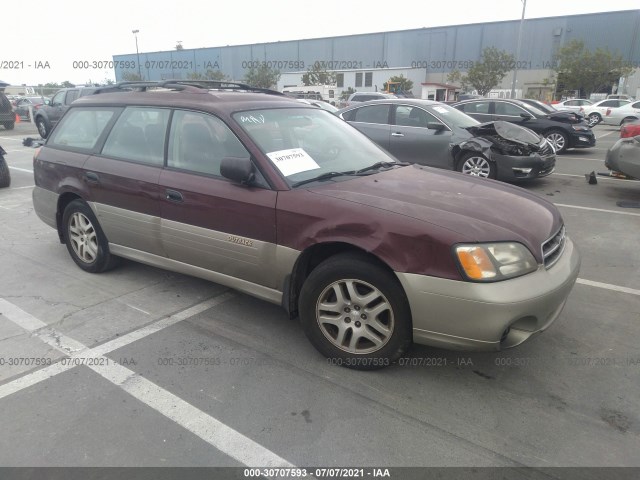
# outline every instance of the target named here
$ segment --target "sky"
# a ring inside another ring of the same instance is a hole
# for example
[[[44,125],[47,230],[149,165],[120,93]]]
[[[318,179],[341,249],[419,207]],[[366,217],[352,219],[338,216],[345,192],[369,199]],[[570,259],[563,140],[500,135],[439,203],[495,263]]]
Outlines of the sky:
[[[184,49],[303,39],[451,25],[520,19],[524,0],[457,0],[453,2],[438,2],[423,0],[404,0],[397,2],[350,0],[246,0],[242,2],[184,2],[175,4],[144,0],[113,0],[98,3],[63,0],[55,1],[31,0],[28,13],[21,7],[12,15],[7,15],[7,7],[16,2],[3,7],[2,44],[0,48],[0,80],[15,85],[34,85],[68,80],[75,84],[98,82],[115,78],[113,70],[104,68],[74,68],[74,62],[108,62],[117,54],[135,53],[136,45],[132,30],[137,29],[138,49],[142,52],[170,50],[181,40]],[[525,19],[640,8],[639,0],[527,0]]]

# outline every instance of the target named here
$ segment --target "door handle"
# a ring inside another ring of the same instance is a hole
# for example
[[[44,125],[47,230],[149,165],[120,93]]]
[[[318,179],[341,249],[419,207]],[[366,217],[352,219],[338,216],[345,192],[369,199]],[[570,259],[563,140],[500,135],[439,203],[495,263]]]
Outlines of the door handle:
[[[398,137],[404,137],[404,134],[397,132],[393,132],[395,133],[391,133],[391,136]]]
[[[173,190],[167,189],[165,192],[165,198],[170,201],[172,202],[179,203],[183,202],[183,196],[180,192]]]
[[[85,175],[86,180],[91,183],[99,183],[99,177],[96,173],[92,172],[86,172]]]

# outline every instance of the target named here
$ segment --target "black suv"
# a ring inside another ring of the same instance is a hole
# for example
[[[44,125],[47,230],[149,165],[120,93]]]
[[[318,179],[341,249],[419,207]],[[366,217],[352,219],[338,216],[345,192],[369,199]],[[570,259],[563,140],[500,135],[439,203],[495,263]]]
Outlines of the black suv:
[[[558,111],[554,113],[547,113],[537,107],[518,100],[498,99],[492,99],[482,98],[455,103],[452,106],[481,122],[497,121],[501,120],[519,124],[526,127],[543,136],[554,146],[556,153],[563,153],[570,148],[583,148],[596,146],[596,139],[591,129],[583,117],[573,112]]]
[[[52,98],[50,102],[46,102],[35,114],[35,123],[42,138],[47,138],[52,129],[69,107],[72,102],[81,97],[94,93],[99,87],[81,87],[66,88],[59,90]]]
[[[8,86],[8,84],[0,81],[0,124],[3,125],[5,129],[10,130],[14,128],[15,122],[15,114],[13,110],[12,105],[10,101],[7,97],[4,92],[4,87]]]

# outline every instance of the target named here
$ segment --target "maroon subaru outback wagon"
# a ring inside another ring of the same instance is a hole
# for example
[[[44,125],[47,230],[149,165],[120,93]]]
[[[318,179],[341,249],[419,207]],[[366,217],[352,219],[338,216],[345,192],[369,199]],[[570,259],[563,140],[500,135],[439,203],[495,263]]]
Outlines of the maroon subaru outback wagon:
[[[515,346],[547,328],[559,316],[579,272],[579,254],[566,234],[561,215],[552,204],[518,187],[426,167],[400,163],[354,128],[332,114],[278,94],[240,84],[172,82],[123,83],[74,102],[34,158],[34,206],[39,218],[55,229],[77,266],[95,274],[112,268],[120,257],[217,282],[281,306],[293,317],[298,317],[308,338],[319,351],[340,365],[363,369],[381,368],[396,361],[414,342],[444,348],[493,351]]]

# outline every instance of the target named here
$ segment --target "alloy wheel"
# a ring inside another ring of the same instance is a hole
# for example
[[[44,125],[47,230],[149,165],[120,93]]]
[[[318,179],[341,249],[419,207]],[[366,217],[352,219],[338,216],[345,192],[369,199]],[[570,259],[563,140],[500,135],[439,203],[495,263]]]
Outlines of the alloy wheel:
[[[461,172],[468,175],[486,178],[490,177],[491,167],[487,159],[483,157],[479,156],[474,156],[467,159],[462,166]]]
[[[74,212],[69,221],[69,237],[73,250],[79,259],[85,263],[90,264],[96,260],[98,253],[98,241],[95,229],[91,222],[86,216],[79,212]]]

